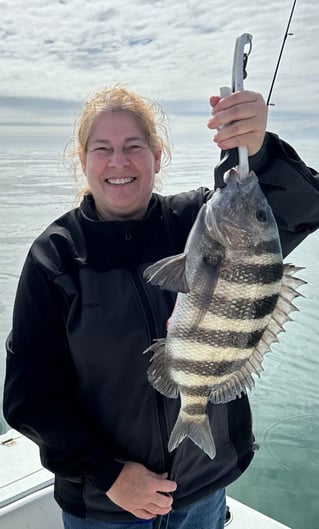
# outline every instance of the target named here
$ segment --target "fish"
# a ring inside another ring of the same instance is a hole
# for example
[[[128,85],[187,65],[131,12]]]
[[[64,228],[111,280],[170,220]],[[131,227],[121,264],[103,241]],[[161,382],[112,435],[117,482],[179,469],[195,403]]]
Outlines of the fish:
[[[255,376],[260,377],[264,355],[270,350],[273,343],[278,341],[278,334],[284,331],[284,324],[291,320],[290,313],[298,309],[293,303],[294,298],[303,295],[296,290],[306,282],[294,274],[303,268],[288,264],[284,264],[276,220],[254,172],[250,171],[247,178],[242,179],[235,167],[225,174],[225,186],[218,188],[201,208],[190,232],[183,253],[167,257],[148,266],[144,273],[145,280],[163,289],[177,292],[176,303],[168,322],[166,338],[157,339],[144,353],[151,353],[150,365],[147,371],[147,379],[157,391],[169,398],[180,398],[179,414],[170,435],[168,446],[169,453],[176,449],[187,436],[213,460],[216,455],[216,448],[207,413],[207,405],[226,403],[243,395],[255,386]]]

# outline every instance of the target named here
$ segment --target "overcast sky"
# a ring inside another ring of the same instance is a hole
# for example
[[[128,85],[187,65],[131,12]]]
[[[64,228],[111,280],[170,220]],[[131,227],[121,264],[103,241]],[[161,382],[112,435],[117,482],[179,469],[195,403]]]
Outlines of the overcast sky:
[[[145,95],[161,102],[169,116],[173,132],[187,140],[207,134],[206,125],[209,114],[208,96],[218,93],[220,86],[229,85],[235,39],[244,32],[253,34],[253,49],[248,61],[248,76],[244,87],[262,92],[266,100],[293,3],[289,0],[134,0],[29,0],[0,1],[0,142],[4,146],[19,140],[34,139],[40,143],[62,138],[63,142],[71,133],[75,114],[88,93],[104,85],[121,82]],[[275,106],[270,109],[269,128],[285,135],[319,137],[319,63],[318,40],[319,0],[298,0],[290,29],[294,36],[288,36],[272,99]]]

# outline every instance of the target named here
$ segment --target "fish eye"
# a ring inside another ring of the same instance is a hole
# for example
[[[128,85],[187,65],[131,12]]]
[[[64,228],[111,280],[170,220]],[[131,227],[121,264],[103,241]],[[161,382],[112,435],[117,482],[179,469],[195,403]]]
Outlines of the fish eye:
[[[267,220],[267,214],[265,210],[261,209],[256,211],[256,219],[260,222],[266,222]]]

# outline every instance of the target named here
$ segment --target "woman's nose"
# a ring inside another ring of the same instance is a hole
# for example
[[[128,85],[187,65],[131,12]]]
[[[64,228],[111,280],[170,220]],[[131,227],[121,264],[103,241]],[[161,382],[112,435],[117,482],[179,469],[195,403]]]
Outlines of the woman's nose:
[[[109,159],[109,165],[112,167],[117,168],[121,168],[125,167],[129,165],[129,159],[127,155],[124,151],[119,149],[117,150],[114,149]]]

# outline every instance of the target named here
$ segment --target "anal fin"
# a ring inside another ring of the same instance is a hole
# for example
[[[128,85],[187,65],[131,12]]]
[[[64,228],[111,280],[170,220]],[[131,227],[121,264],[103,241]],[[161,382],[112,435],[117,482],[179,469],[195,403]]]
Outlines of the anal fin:
[[[166,339],[158,339],[143,353],[151,352],[154,354],[150,360],[151,364],[147,371],[147,376],[149,381],[153,387],[165,396],[171,398],[177,398],[179,394],[178,386],[175,383],[171,378],[166,364],[165,351],[165,347]]]

